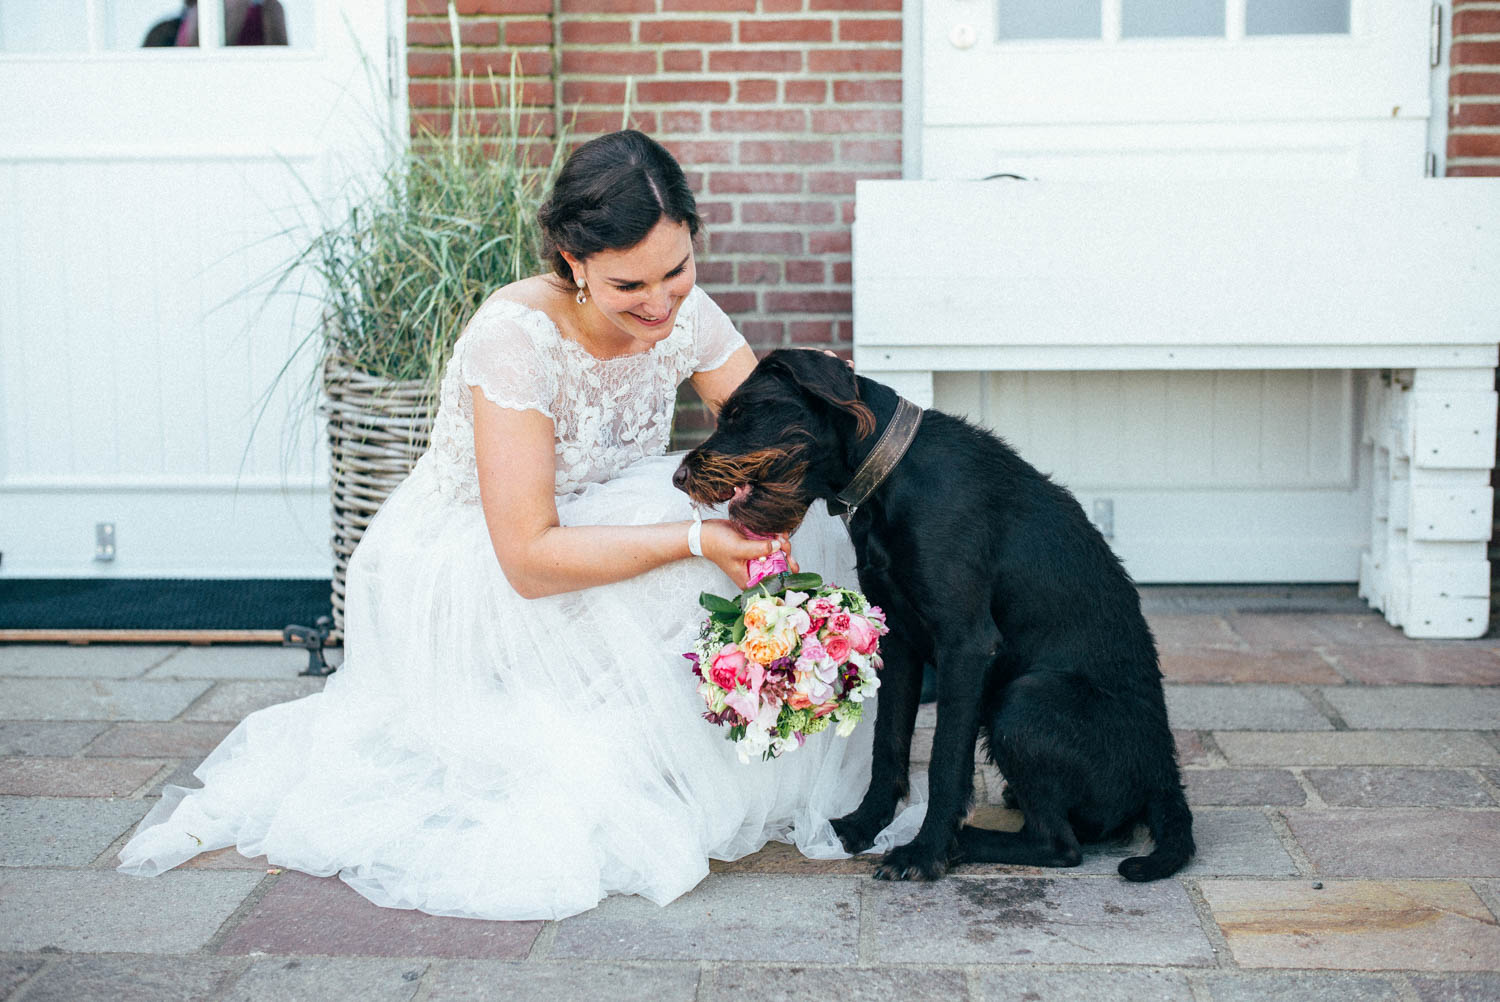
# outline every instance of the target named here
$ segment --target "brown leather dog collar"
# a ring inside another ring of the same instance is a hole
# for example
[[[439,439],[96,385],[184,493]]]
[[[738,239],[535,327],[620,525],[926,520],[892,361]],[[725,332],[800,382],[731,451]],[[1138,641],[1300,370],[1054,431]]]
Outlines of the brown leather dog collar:
[[[865,503],[890,474],[908,450],[921,424],[924,412],[922,408],[902,397],[898,397],[897,407],[890,421],[873,448],[857,469],[849,483],[828,506],[831,513],[843,515],[846,521],[851,518],[859,506]]]

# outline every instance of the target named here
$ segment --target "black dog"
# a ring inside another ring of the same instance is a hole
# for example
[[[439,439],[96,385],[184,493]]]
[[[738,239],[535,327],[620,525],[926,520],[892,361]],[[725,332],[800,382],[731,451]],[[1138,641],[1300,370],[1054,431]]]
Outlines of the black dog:
[[[885,856],[874,874],[881,879],[938,879],[953,862],[985,862],[1064,867],[1081,862],[1080,842],[1120,837],[1144,821],[1155,842],[1151,854],[1122,860],[1118,872],[1133,882],[1163,878],[1183,867],[1195,849],[1168,723],[1155,645],[1129,576],[1069,491],[1042,475],[996,437],[948,414],[928,410],[904,459],[849,520],[863,592],[888,613],[870,786],[858,809],[833,824],[851,853],[868,848],[908,791],[908,761],[924,662],[936,665],[939,709],[930,770],[930,805],[918,836]],[[729,502],[730,517],[761,534],[791,531],[814,499],[832,500],[844,488],[896,411],[898,397],[889,387],[854,374],[838,359],[810,350],[773,351],[723,405],[715,434],[685,457],[673,481],[700,503]],[[963,826],[970,806],[976,737],[982,726],[991,756],[1026,820],[1018,833]]]

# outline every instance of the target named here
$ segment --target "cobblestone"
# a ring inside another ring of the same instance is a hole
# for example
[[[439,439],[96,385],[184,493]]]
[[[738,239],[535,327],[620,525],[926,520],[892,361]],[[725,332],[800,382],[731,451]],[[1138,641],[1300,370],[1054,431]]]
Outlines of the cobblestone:
[[[1496,801],[1469,772],[1451,769],[1378,768],[1351,768],[1306,770],[1305,775],[1329,806],[1380,807],[1451,806],[1472,807],[1496,806]]]
[[[0,866],[86,866],[143,817],[150,805],[143,801],[0,796]]]
[[[1341,876],[1500,877],[1500,811],[1425,810],[1421,811],[1372,810],[1348,811],[1287,811],[1288,821],[1297,840],[1322,873]]]
[[[1328,688],[1321,690],[1329,702],[1353,729],[1432,729],[1481,730],[1494,728],[1500,720],[1500,688],[1452,687],[1347,687],[1339,689]]]
[[[1268,685],[1167,685],[1165,691],[1171,727],[1201,730],[1290,730],[1294,731],[1332,729],[1333,725],[1314,705],[1294,689]]]
[[[1453,766],[1480,765],[1500,762],[1500,752],[1478,733],[1415,731],[1376,731],[1313,732],[1216,732],[1213,739],[1233,765],[1327,766],[1354,765],[1386,766],[1415,765]]]
[[[167,720],[176,716],[207,689],[210,683],[201,681],[160,681],[80,679],[0,678],[0,718],[31,721],[76,720]]]
[[[1500,954],[1500,928],[1474,892],[1462,882],[1399,880],[1322,882],[1319,888],[1308,881],[1203,880],[1199,887],[1228,943],[1235,962],[1244,967],[1329,968],[1356,970],[1487,970]]]

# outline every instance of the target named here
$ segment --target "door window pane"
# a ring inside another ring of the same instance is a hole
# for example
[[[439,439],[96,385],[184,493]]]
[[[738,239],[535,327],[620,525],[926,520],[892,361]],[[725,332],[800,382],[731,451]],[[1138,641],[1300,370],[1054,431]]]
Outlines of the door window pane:
[[[1101,35],[1101,0],[998,0],[998,39],[1006,40],[1088,38],[1098,39]]]
[[[200,19],[196,0],[179,5],[167,0],[102,0],[106,7],[105,44],[111,48],[199,46]],[[223,32],[222,45],[227,47],[265,45],[309,47],[312,41],[315,0],[203,0],[217,3]]]
[[[50,0],[46,2],[4,2],[0,0],[0,52],[15,53],[50,52],[87,52],[89,48],[88,20],[84,0]]]
[[[1121,37],[1150,37],[1223,36],[1225,32],[1225,8],[1223,0],[1123,0],[1121,12]]]
[[[309,0],[289,0],[285,6],[281,0],[223,0],[224,45],[230,46],[276,45],[285,46],[291,42],[286,5],[306,12]],[[306,45],[306,39],[299,39],[299,44]]]
[[[189,37],[182,31],[181,20],[185,10],[182,4],[164,0],[110,0],[100,6],[104,23],[102,35],[105,47],[112,49],[130,49],[144,46],[157,47],[173,47],[177,45],[196,45],[196,36]]]
[[[1349,32],[1350,10],[1349,0],[1247,0],[1246,15],[1246,35],[1325,34],[1345,34]]]

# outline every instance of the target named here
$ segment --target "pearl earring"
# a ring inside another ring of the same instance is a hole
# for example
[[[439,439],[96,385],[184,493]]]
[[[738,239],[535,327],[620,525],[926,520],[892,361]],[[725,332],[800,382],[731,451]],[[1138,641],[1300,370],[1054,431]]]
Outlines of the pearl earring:
[[[575,299],[579,305],[583,305],[588,301],[588,296],[586,284],[586,280],[582,279],[577,279],[578,290]]]

